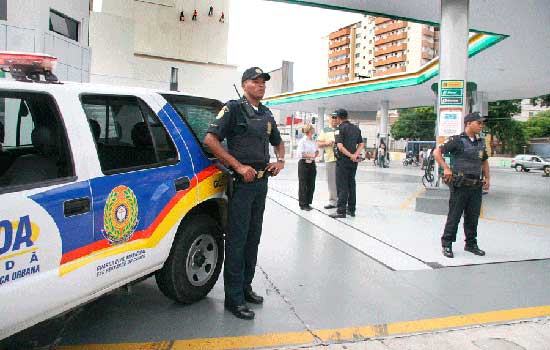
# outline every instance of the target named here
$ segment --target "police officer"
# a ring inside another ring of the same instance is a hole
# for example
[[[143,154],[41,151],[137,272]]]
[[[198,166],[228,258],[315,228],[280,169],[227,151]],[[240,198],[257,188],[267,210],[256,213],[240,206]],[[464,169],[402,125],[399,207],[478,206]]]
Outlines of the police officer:
[[[482,200],[482,189],[488,191],[490,184],[490,177],[488,161],[488,155],[485,148],[484,140],[479,137],[484,120],[478,113],[471,113],[464,117],[465,130],[462,134],[453,136],[444,144],[434,150],[434,158],[443,169],[444,180],[450,188],[449,210],[444,232],[441,238],[443,256],[453,259],[452,243],[456,241],[457,230],[460,219],[464,212],[465,250],[481,257],[486,253],[477,246],[477,228]],[[451,170],[441,155],[449,152],[452,157],[453,166]]]
[[[331,218],[345,218],[347,213],[354,218],[356,207],[356,186],[355,177],[358,164],[362,159],[360,155],[364,147],[360,129],[348,121],[348,112],[344,109],[337,109],[331,115],[337,118],[338,127],[335,132],[335,138],[337,159],[336,166],[337,204],[337,212],[329,215]]]
[[[239,318],[246,319],[253,319],[255,314],[245,303],[263,304],[263,298],[254,292],[251,285],[254,275],[262,227],[263,215],[268,185],[267,175],[276,176],[284,167],[284,146],[274,118],[269,109],[260,103],[265,93],[265,83],[271,76],[255,66],[246,70],[242,77],[243,98],[227,102],[209,128],[204,143],[219,160],[234,171],[237,176],[228,205],[228,230],[225,241],[224,286],[225,290],[225,308]],[[269,144],[274,145],[277,161],[270,163]],[[221,145],[221,141],[227,137],[228,151]]]

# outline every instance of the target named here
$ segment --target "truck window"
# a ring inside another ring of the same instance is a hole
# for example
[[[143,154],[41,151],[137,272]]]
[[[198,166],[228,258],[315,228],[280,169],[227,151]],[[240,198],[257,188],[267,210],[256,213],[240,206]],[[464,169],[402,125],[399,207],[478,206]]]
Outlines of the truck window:
[[[176,149],[170,136],[156,115],[144,102],[133,96],[82,95],[81,99],[82,105],[87,117],[96,145],[102,170],[106,174],[119,173],[134,170],[138,168],[146,168],[177,163],[178,157]]]
[[[220,101],[211,99],[171,94],[161,94],[172,106],[178,113],[182,119],[190,128],[201,145],[206,135],[209,126],[216,117],[223,105]]]
[[[52,97],[43,93],[24,93],[4,92],[0,91],[0,122],[3,133],[0,148],[0,190],[4,191],[15,186],[28,185],[37,186],[46,181],[74,176],[74,171],[68,145],[66,133]]]

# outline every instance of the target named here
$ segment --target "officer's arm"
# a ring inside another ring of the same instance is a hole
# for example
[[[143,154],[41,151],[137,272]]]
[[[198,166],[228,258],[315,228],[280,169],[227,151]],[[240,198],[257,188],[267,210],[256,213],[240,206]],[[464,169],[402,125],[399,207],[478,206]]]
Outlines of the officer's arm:
[[[483,189],[486,191],[488,191],[490,186],[490,175],[489,164],[488,160],[484,160],[482,163],[482,168],[484,176],[484,182]]]
[[[347,157],[350,158],[354,157],[353,156],[353,154],[346,149],[343,144],[344,143],[337,143],[338,150]]]
[[[433,152],[433,154],[435,161],[445,170],[443,171],[444,181],[447,183],[451,181],[452,177],[452,171],[450,167],[448,166],[443,158],[441,148],[437,146]]]
[[[353,161],[358,161],[362,151],[363,151],[364,147],[364,143],[362,141],[360,144],[359,142],[356,152],[354,154],[355,156],[355,160]]]
[[[269,163],[266,169],[266,170],[271,172],[273,176],[276,176],[283,168],[284,170],[284,164],[285,150],[284,143],[281,139],[281,141],[278,145],[274,146],[274,150],[277,158],[277,162]]]
[[[215,134],[208,132],[204,140],[204,144],[207,146],[214,156],[227,166],[233,169],[238,173],[244,178],[245,182],[251,182],[254,178],[256,174],[256,170],[249,166],[245,165],[241,163],[228,152],[225,150],[217,136]]]

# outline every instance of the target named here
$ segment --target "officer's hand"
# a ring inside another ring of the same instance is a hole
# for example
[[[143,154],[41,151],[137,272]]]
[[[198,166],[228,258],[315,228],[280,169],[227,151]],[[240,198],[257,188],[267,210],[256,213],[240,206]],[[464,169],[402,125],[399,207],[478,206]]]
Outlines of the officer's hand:
[[[247,182],[252,182],[256,176],[256,170],[250,166],[241,164],[236,170],[238,174],[242,176],[244,182],[249,183]]]
[[[486,178],[485,177],[483,184],[483,189],[484,191],[488,191],[490,187],[490,180]]]
[[[272,173],[272,176],[276,176],[284,167],[284,162],[275,162],[273,163],[269,163],[267,167],[266,166],[266,171],[268,171]]]
[[[452,179],[452,170],[449,168],[444,168],[443,176],[444,178],[444,182],[446,183],[450,183]]]

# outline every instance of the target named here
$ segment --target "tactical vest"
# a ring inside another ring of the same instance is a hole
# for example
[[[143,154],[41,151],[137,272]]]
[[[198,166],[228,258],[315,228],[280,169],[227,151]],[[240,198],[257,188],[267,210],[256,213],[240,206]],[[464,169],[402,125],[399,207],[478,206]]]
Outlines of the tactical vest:
[[[485,147],[484,143],[481,139],[471,142],[468,136],[462,136],[461,134],[460,139],[463,145],[463,151],[453,154],[453,172],[455,173],[479,177],[481,176],[482,159],[485,152]]]
[[[256,111],[248,106],[239,105],[242,103],[237,101],[231,105],[232,109],[231,111],[235,116],[237,126],[234,133],[227,138],[229,152],[240,162],[244,164],[261,167],[267,165],[270,159],[269,150],[269,140],[272,130],[271,120],[269,111]],[[245,110],[246,106],[248,111],[249,116],[245,115]]]

